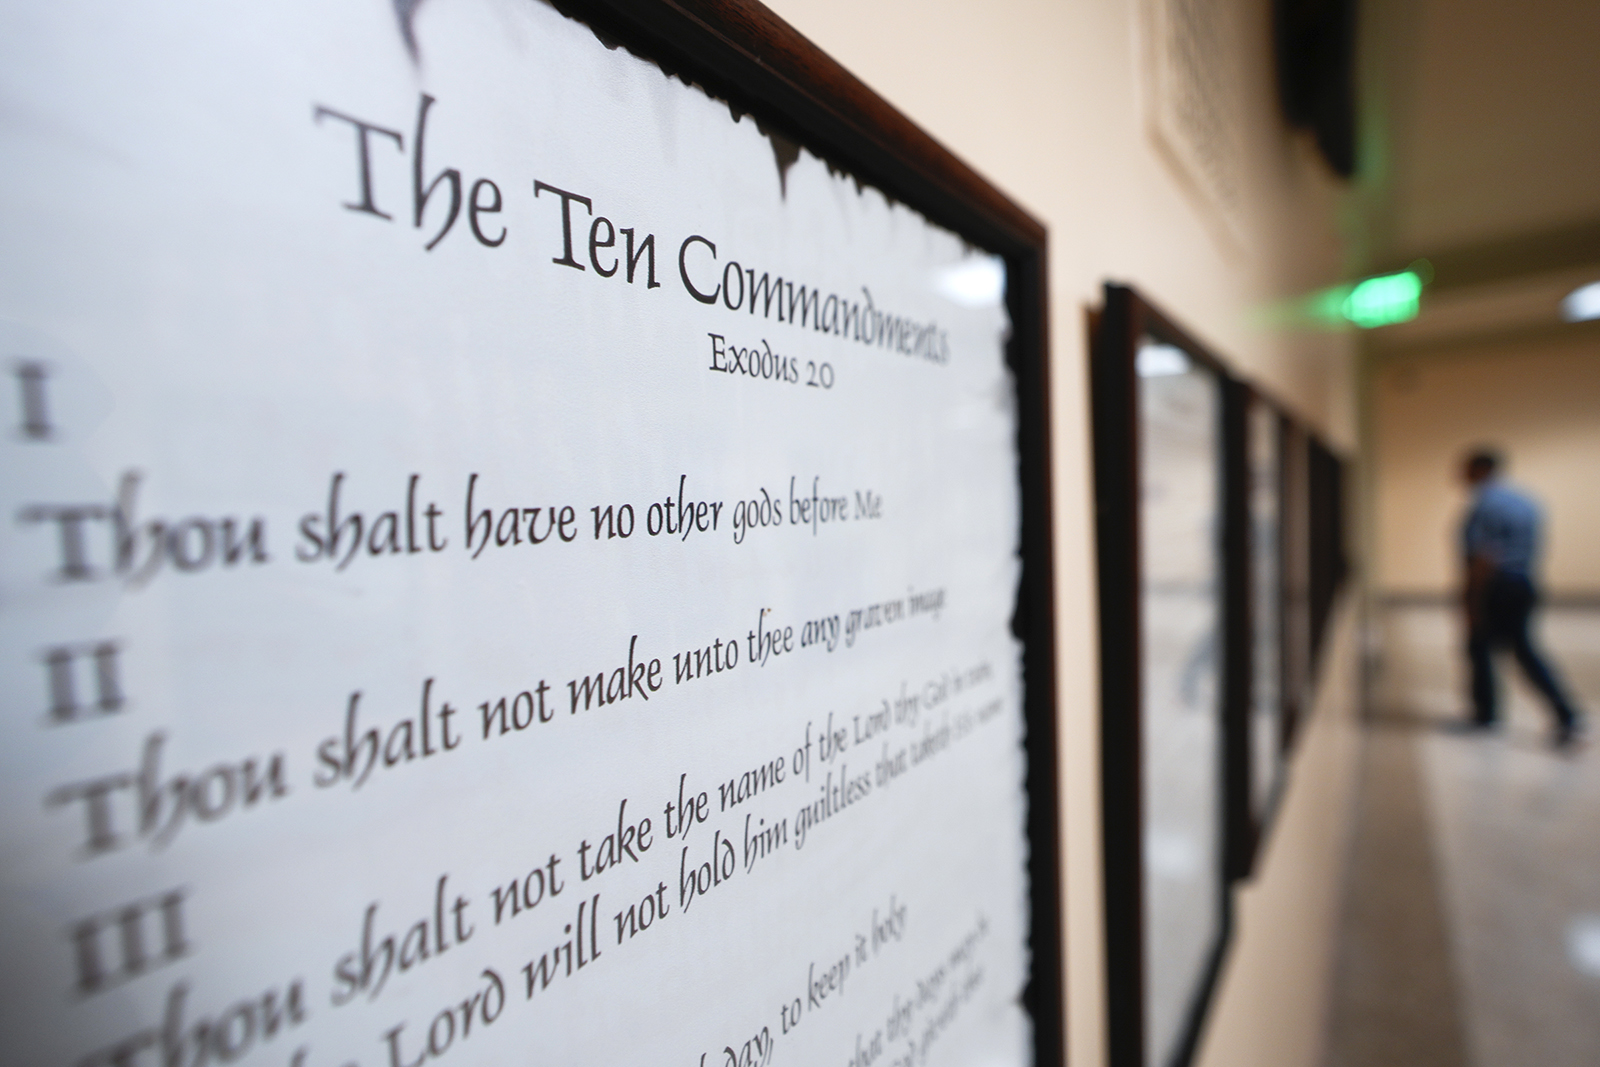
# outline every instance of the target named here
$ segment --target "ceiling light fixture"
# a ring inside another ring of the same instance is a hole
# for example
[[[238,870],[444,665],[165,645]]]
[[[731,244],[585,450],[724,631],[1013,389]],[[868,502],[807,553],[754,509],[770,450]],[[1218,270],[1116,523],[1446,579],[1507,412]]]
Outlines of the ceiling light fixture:
[[[1575,289],[1561,301],[1562,317],[1569,322],[1576,322],[1600,319],[1600,282],[1594,282]]]

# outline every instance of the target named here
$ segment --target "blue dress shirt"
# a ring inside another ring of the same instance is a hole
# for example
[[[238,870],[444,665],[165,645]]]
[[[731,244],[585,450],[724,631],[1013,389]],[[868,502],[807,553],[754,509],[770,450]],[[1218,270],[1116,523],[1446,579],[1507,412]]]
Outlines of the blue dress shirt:
[[[1517,575],[1531,579],[1539,544],[1542,519],[1541,509],[1532,499],[1499,481],[1491,479],[1480,486],[1461,530],[1462,546],[1467,557],[1481,556],[1487,559],[1498,572]]]

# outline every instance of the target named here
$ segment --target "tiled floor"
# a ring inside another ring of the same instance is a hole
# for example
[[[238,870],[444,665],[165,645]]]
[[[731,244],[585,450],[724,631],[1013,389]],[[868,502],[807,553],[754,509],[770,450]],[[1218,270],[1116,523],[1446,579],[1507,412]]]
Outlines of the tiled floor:
[[[1329,1050],[1329,1067],[1521,1067],[1596,1067],[1600,1062],[1600,743],[1569,756],[1548,747],[1549,716],[1519,678],[1508,678],[1508,723],[1498,734],[1458,734],[1447,729],[1462,713],[1464,688],[1457,624],[1449,608],[1421,606],[1384,609],[1374,636],[1382,653],[1374,679],[1361,806],[1353,849]],[[1546,612],[1543,643],[1600,726],[1600,611],[1571,609]]]

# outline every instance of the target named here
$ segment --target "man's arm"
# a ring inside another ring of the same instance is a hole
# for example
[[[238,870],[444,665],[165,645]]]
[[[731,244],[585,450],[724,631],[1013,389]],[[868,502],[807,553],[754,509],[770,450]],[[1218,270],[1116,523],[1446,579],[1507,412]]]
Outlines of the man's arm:
[[[1482,617],[1484,593],[1494,569],[1494,563],[1485,555],[1474,553],[1466,557],[1463,596],[1463,606],[1469,628],[1476,629]]]

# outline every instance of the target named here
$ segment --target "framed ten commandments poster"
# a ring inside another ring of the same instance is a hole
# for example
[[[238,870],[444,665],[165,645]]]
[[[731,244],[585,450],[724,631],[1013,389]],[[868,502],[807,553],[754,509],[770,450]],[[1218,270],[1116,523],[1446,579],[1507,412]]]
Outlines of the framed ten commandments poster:
[[[6,381],[0,619],[6,709],[0,720],[0,1033],[14,1062],[90,1067],[639,1063],[692,1065],[1046,1063],[1060,1060],[1060,948],[1051,696],[1041,228],[768,12],[749,3],[553,6],[533,0],[297,0],[272,3],[12,3],[0,17],[0,348]]]

